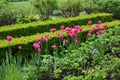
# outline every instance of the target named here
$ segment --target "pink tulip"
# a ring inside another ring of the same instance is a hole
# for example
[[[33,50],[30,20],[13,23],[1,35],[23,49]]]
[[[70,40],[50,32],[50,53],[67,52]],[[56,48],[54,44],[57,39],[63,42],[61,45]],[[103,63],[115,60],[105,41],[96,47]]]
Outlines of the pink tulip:
[[[38,39],[42,42],[44,41],[44,37],[42,36]]]
[[[48,38],[46,38],[46,42],[48,42]]]
[[[56,28],[52,28],[50,31],[54,33],[55,31],[56,33]]]
[[[96,35],[100,35],[99,30],[98,32],[97,30]]]
[[[71,38],[73,38],[77,35],[76,34],[73,30],[70,35]]]
[[[92,20],[89,20],[88,23],[88,25],[91,25],[92,24]]]
[[[75,25],[77,26],[74,26],[74,28],[79,30],[80,26],[79,25]]]
[[[22,48],[22,46],[18,46],[18,49],[21,50]]]
[[[8,36],[6,37],[8,41],[11,41],[13,37],[12,36]]]
[[[78,25],[73,27],[76,29],[82,31],[82,28]]]
[[[99,30],[99,34],[103,34],[106,30]]]
[[[66,26],[65,30],[67,34],[70,34],[72,30],[71,28],[67,27]]]
[[[62,35],[64,34],[58,33],[58,37],[61,39],[63,39],[64,36]]]
[[[36,43],[38,43],[40,46],[41,42],[40,41]]]
[[[33,43],[33,47],[37,49],[41,47],[40,46],[38,43]]]
[[[79,41],[77,37],[74,41],[76,42],[74,43],[79,43],[77,42]]]
[[[56,45],[52,45],[52,49],[56,49]]]
[[[90,38],[92,35],[92,33],[89,32],[88,35]]]
[[[65,39],[65,43],[68,44],[69,42],[68,38],[66,41]]]
[[[108,25],[107,27],[107,24],[102,25],[104,26],[104,29],[107,29]]]
[[[65,26],[63,25],[59,27],[61,28],[59,29],[64,30]]]
[[[89,31],[90,33],[94,32],[95,28],[93,28]]]
[[[99,30],[103,30],[102,29],[100,26],[96,28]]]
[[[80,26],[79,30],[82,31],[83,30]]]
[[[49,36],[49,34],[46,34],[45,37],[48,38]]]
[[[77,34],[78,33],[78,29],[74,29],[73,31]]]
[[[98,24],[101,24],[103,22],[100,20],[98,20]]]
[[[101,25],[97,24],[96,23],[96,27],[99,27]]]
[[[38,53],[40,53],[41,49],[42,48],[37,48]]]

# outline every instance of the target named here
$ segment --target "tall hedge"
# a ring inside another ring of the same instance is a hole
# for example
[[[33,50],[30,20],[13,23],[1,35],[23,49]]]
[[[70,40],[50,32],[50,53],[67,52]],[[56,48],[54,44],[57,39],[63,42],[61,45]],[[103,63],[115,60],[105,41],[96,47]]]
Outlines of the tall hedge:
[[[112,18],[112,14],[102,13],[98,13],[100,14],[93,14],[85,16],[80,16],[76,17],[68,18],[57,20],[48,21],[38,22],[30,23],[26,24],[22,24],[7,26],[0,27],[0,39],[4,39],[7,35],[11,35],[16,38],[24,36],[28,36],[33,35],[38,33],[49,32],[50,29],[54,27],[59,30],[59,27],[62,25],[68,26],[81,25],[86,25],[88,20],[92,20],[94,22],[92,23],[97,23],[98,20],[102,20],[102,22],[109,22],[113,20]]]
[[[32,45],[34,41],[35,42],[37,37],[44,36],[45,36],[45,34],[49,33],[50,35],[48,44],[49,46],[48,50],[49,48],[49,53],[51,53],[51,45],[54,44],[54,38],[57,45],[59,45],[59,39],[57,35],[59,32],[63,33],[65,37],[67,37],[67,33],[66,35],[65,31],[61,30],[59,30],[55,33],[47,32],[46,33],[38,34],[30,36],[18,38],[14,38],[11,42],[11,44],[10,42],[13,54],[17,54],[19,51],[17,48],[18,45],[22,45],[23,47],[23,49],[22,49],[20,54],[26,56],[27,56],[33,52],[34,52],[34,49]],[[3,59],[1,58],[5,57],[5,53],[8,49],[9,45],[7,40],[0,40],[0,53],[1,51],[0,55],[0,59]],[[90,30],[92,26],[94,26],[96,25],[93,25],[89,26],[81,26],[83,27],[83,31],[78,34],[78,35],[81,40],[81,42],[85,41],[86,39],[87,34],[89,30]],[[108,27],[112,27],[120,25],[120,21],[114,21],[112,22],[107,22],[108,26]],[[41,49],[45,49],[45,43],[43,44],[44,48]]]

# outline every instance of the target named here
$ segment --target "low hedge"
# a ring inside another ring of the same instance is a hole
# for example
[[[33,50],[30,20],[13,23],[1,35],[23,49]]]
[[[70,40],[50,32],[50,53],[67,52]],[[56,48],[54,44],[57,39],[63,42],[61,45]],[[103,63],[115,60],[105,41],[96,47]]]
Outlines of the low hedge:
[[[86,25],[88,21],[88,20],[92,20],[94,22],[92,23],[97,23],[98,20],[102,20],[102,22],[109,22],[113,20],[112,18],[112,14],[102,13],[98,13],[100,14],[93,14],[85,16],[80,16],[76,17],[68,18],[57,20],[48,21],[38,22],[31,23],[25,24],[19,24],[15,25],[7,26],[0,27],[0,39],[4,39],[7,35],[11,35],[16,38],[24,36],[28,36],[33,35],[38,33],[49,32],[50,29],[54,27],[59,30],[60,29],[59,27],[64,24],[66,26],[82,25]]]
[[[58,40],[59,42],[59,39],[57,35],[60,31],[66,38],[68,36],[65,32],[64,30],[58,30],[58,31],[54,33],[48,32],[40,34],[36,34],[36,35],[29,36],[18,38],[13,38],[13,39],[10,44],[11,44],[11,47],[13,51],[11,52],[15,53],[19,53],[18,52],[17,46],[20,45],[24,46],[23,47],[22,51],[21,49],[21,54],[22,54],[26,56],[27,56],[31,53],[34,52],[34,49],[32,45],[34,41],[35,43],[35,39],[41,36],[44,36],[46,34],[50,34],[49,41],[49,48],[47,48],[51,50],[51,45],[54,44],[54,40],[52,39],[55,39],[57,45],[59,45]],[[5,57],[5,53],[7,49],[8,51],[9,44],[7,43],[10,43],[6,40],[0,40],[0,50],[1,54],[0,52],[0,58]],[[88,32],[91,28],[91,27],[96,25],[93,25],[89,26],[81,26],[83,27],[83,31],[79,33],[78,34],[79,37],[81,41],[82,42],[86,40],[86,37]],[[120,21],[119,20],[117,21],[107,22],[108,27],[112,27],[120,25]],[[44,43],[43,45],[45,45]]]

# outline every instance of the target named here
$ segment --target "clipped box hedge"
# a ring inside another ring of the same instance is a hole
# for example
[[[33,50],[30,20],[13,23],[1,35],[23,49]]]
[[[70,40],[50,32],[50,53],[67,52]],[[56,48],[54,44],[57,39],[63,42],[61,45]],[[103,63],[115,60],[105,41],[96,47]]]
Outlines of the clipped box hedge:
[[[36,38],[41,37],[39,36],[44,36],[46,34],[50,34],[49,40],[48,45],[49,43],[49,48],[48,49],[50,50],[49,53],[51,50],[51,45],[54,44],[54,40],[52,39],[55,39],[57,45],[59,45],[59,39],[57,35],[60,31],[66,38],[68,36],[65,32],[64,30],[58,30],[58,31],[54,33],[48,32],[40,34],[35,34],[37,35],[28,36],[19,38],[15,38],[11,41],[10,45],[11,43],[11,47],[13,51],[13,53],[17,54],[18,52],[17,46],[20,45],[24,46],[23,47],[22,51],[21,49],[22,53],[20,54],[27,56],[31,53],[34,52],[34,49],[32,45],[34,41],[35,43]],[[9,43],[8,45],[9,42],[6,40],[0,40],[0,50],[1,54],[0,52],[0,58],[5,57],[5,53],[7,49],[8,50]],[[83,27],[83,31],[81,33],[80,31],[78,35],[81,41],[82,42],[86,40],[86,37],[88,32],[91,28],[91,27],[96,25],[93,25],[89,26],[81,26]],[[113,21],[111,22],[107,22],[108,27],[120,26],[118,25],[120,25],[120,21]],[[44,44],[43,44],[44,46],[46,45]]]
[[[28,36],[33,35],[38,33],[49,32],[50,29],[54,27],[58,30],[61,25],[69,26],[80,25],[86,25],[88,21],[88,20],[92,20],[94,22],[92,23],[97,23],[98,20],[102,20],[102,22],[109,22],[113,20],[112,15],[113,14],[102,13],[98,13],[100,14],[93,14],[85,16],[81,16],[68,18],[57,20],[46,21],[40,22],[36,22],[25,24],[19,24],[15,25],[7,26],[0,27],[0,39],[4,39],[7,35],[11,35],[16,38],[24,36]]]

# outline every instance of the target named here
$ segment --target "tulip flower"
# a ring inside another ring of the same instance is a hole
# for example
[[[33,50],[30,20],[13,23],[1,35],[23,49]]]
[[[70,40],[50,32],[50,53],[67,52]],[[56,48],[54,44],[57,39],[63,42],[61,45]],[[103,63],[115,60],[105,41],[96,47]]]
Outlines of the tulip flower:
[[[52,28],[50,31],[54,33],[55,31],[56,33],[56,28]]]
[[[11,41],[13,37],[12,36],[8,36],[6,37],[8,41]]]

